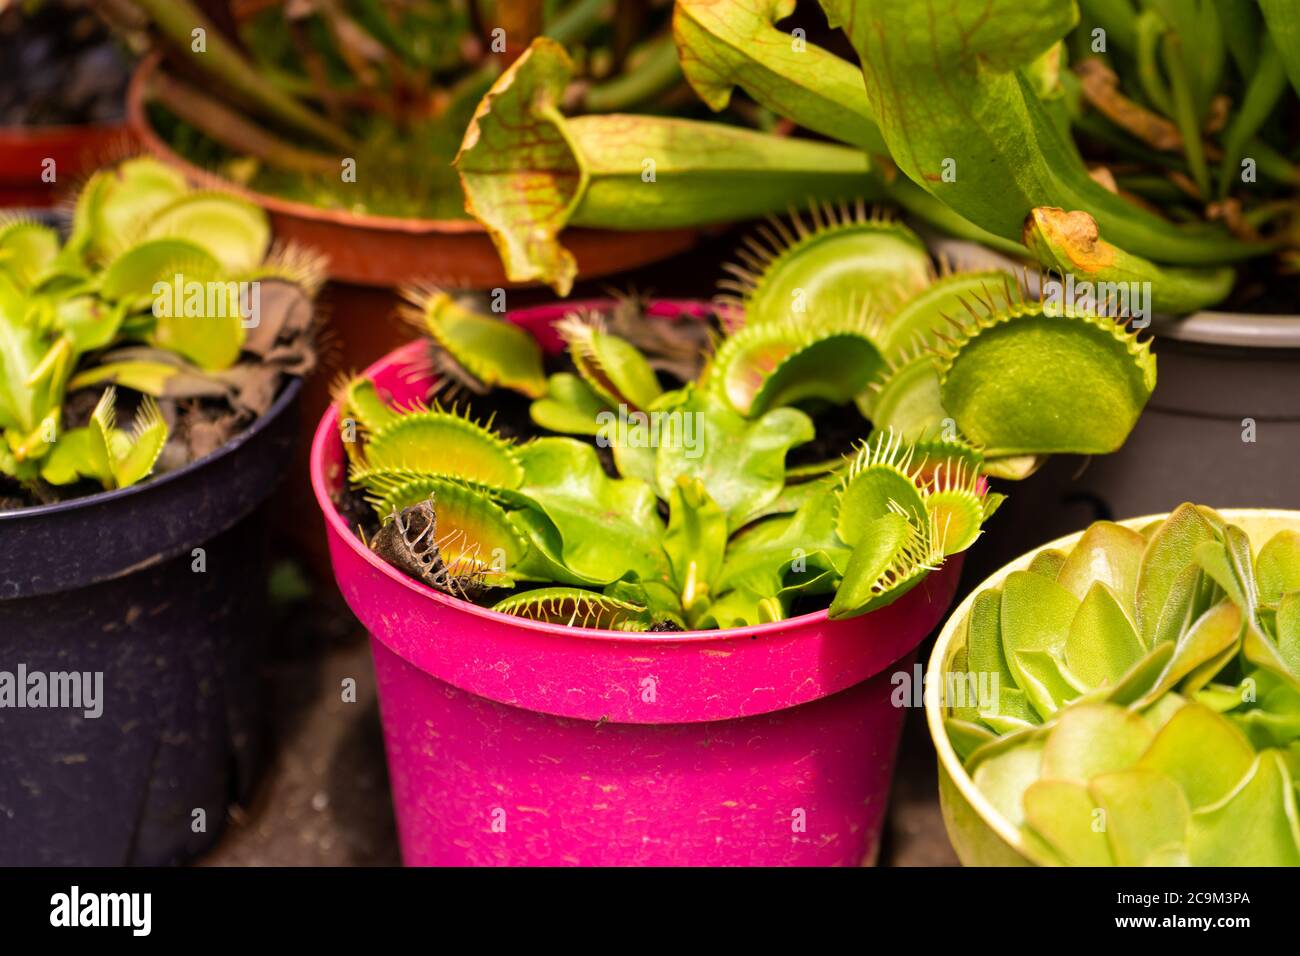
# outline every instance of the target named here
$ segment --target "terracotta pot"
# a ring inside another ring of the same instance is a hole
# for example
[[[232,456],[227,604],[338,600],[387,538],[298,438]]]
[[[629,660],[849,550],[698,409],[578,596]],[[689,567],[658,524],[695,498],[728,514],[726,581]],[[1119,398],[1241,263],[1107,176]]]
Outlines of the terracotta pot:
[[[125,122],[105,125],[66,125],[35,127],[0,127],[0,207],[42,207],[51,205],[79,179],[113,157],[123,155],[135,149],[138,144]],[[45,181],[48,160],[53,160],[54,181]]]
[[[147,150],[185,173],[193,182],[239,194],[268,210],[276,237],[314,248],[330,257],[329,275],[334,280],[367,286],[394,287],[420,280],[457,288],[482,289],[519,286],[506,278],[498,255],[484,228],[472,220],[431,220],[359,214],[287,200],[245,189],[181,158],[156,134],[147,117],[148,87],[158,70],[159,56],[152,55],[140,63],[127,91],[127,114],[130,127]],[[697,230],[626,231],[571,229],[564,233],[564,244],[575,254],[581,278],[600,277],[636,267],[681,252],[696,243]]]

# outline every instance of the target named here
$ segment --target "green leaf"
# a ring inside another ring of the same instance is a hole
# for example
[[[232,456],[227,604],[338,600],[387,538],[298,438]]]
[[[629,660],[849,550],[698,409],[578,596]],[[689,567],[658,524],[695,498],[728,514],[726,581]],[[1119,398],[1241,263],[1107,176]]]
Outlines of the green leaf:
[[[834,503],[829,494],[809,498],[792,517],[770,519],[733,537],[727,550],[717,587],[719,594],[739,587],[764,597],[774,595],[785,585],[795,565],[802,561],[805,574],[842,570],[847,566],[851,552],[837,537],[834,530]]]
[[[944,421],[950,417],[943,404],[937,359],[927,352],[886,371],[859,399],[859,408],[878,429],[898,435],[909,442],[930,439],[942,429]]]
[[[1187,314],[1213,306],[1227,297],[1234,286],[1237,274],[1231,266],[1199,267],[1160,266],[1146,258],[1130,254],[1106,241],[1099,232],[1095,219],[1087,211],[1050,208],[1033,209],[1025,225],[1024,242],[1041,265],[1052,274],[1080,277],[1078,281],[1089,283],[1100,309],[1112,316],[1134,314],[1144,307],[1162,314]],[[1130,301],[1128,289],[1150,289],[1148,302]],[[1066,291],[1059,281],[1051,288],[1058,306]]]
[[[1203,542],[1213,539],[1214,533],[1212,526],[1193,504],[1182,504],[1166,519],[1150,537],[1139,574],[1137,589],[1137,623],[1144,644],[1149,647],[1156,643],[1158,628],[1166,607],[1180,593],[1185,596],[1186,569],[1194,563],[1196,548]]]
[[[656,463],[657,488],[661,497],[668,498],[680,477],[699,478],[711,499],[727,514],[729,528],[733,530],[748,516],[778,497],[785,482],[785,461],[788,450],[815,437],[811,420],[800,411],[789,408],[774,409],[751,422],[723,402],[703,391],[691,389],[670,409],[660,409],[684,416],[696,416],[693,433],[700,439],[692,448],[683,441],[659,448]]]
[[[137,411],[134,425],[129,436],[119,432],[123,439],[117,442],[112,469],[116,487],[123,488],[135,484],[151,474],[170,432],[153,397],[146,396]]]
[[[1005,239],[1019,239],[1026,216],[1037,206],[1088,210],[1111,241],[1131,252],[1161,261],[1191,264],[1219,263],[1259,253],[1260,245],[1237,241],[1221,230],[1186,230],[1132,205],[1091,180],[1076,148],[1059,131],[1027,75],[1032,65],[1077,24],[1077,7],[1059,0],[994,0],[981,4],[956,4],[939,11],[929,3],[899,3],[894,0],[821,0],[830,22],[844,27],[862,65],[869,109],[903,174],[971,222]]]
[[[518,489],[526,476],[517,449],[483,426],[460,414],[435,407],[431,409],[414,409],[375,429],[370,435],[364,449],[364,466],[354,469],[353,480],[373,488],[390,477],[425,476],[451,477],[493,488]]]
[[[1090,688],[1117,684],[1144,655],[1145,651],[1127,615],[1105,583],[1099,580],[1090,587],[1072,621],[1065,646],[1065,663],[1071,673]]]
[[[665,530],[658,513],[654,493],[645,483],[632,479],[612,479],[607,477],[593,448],[575,439],[542,437],[520,448],[518,454],[526,479],[518,492],[537,506],[551,520],[561,536],[563,564],[581,576],[608,582],[632,573],[645,582],[670,580],[669,563],[661,545]]]
[[[898,223],[856,216],[813,206],[814,227],[810,230],[798,214],[793,219],[794,235],[781,225],[780,243],[751,243],[750,250],[763,267],[757,274],[738,269],[747,326],[771,323],[843,321],[874,311],[891,313],[899,303],[929,285],[931,274],[930,256],[924,244],[910,229]]]
[[[1031,739],[981,760],[972,773],[973,782],[1003,818],[1015,826],[1020,826],[1025,820],[1024,796],[1028,788],[1039,778],[1044,754],[1044,742],[1039,739]]]
[[[1027,569],[1031,573],[1037,574],[1053,581],[1057,580],[1060,570],[1064,565],[1068,555],[1058,550],[1052,549],[1045,549],[1036,553]]]
[[[1287,529],[1278,532],[1261,548],[1256,561],[1256,573],[1260,603],[1267,605],[1276,605],[1286,593],[1300,589],[1300,532]]]
[[[1003,651],[1000,623],[1001,609],[1001,589],[989,588],[976,593],[968,619],[966,642],[968,667],[976,673],[997,674],[1000,687],[1014,687],[1014,680]]]
[[[607,332],[600,318],[586,318],[572,313],[555,326],[557,332],[564,338],[575,365],[584,381],[605,403],[614,408],[626,407],[636,411],[649,409],[663,393],[648,359],[627,340]]]
[[[1300,676],[1300,589],[1289,593],[1280,600],[1276,616],[1277,647],[1279,655],[1286,664],[1291,674]]]
[[[1041,837],[1071,866],[1108,866],[1115,865],[1105,830],[1098,827],[1098,808],[1086,785],[1065,780],[1037,780],[1024,791],[1025,824]]]
[[[944,722],[945,731],[960,761],[964,762],[977,748],[996,739],[995,734],[985,727],[963,720],[947,717]]]
[[[1042,720],[1048,720],[1068,703],[1081,695],[1087,688],[1065,668],[1064,663],[1058,655],[1044,650],[1020,650],[1014,654],[1017,681],[1024,692],[1027,699]]]
[[[793,13],[796,0],[762,0],[753,4],[720,4],[706,0],[679,0],[675,9],[674,30],[683,72],[698,96],[715,112],[726,109],[735,86],[740,86],[752,99],[803,127],[879,155],[888,152],[867,109],[861,72],[848,62],[806,41],[799,45],[786,33],[773,25]]]
[[[147,226],[156,214],[188,191],[184,176],[178,171],[150,157],[139,157],[95,173],[78,194],[68,247],[96,259],[110,258],[141,238]]]
[[[1139,766],[1162,773],[1177,782],[1192,810],[1214,804],[1225,798],[1249,770],[1256,756],[1249,742],[1229,721],[1199,703],[1187,703],[1178,709],[1156,735],[1149,748],[1139,761]]]
[[[1045,779],[1068,780],[1085,783],[1100,774],[1124,770],[1136,765],[1154,738],[1153,731],[1141,715],[1111,704],[1082,702],[1061,711],[1047,736],[1043,752],[1042,775]]]
[[[1198,809],[1192,816],[1189,841],[1191,863],[1197,866],[1300,866],[1300,828],[1297,824],[1296,793],[1285,764],[1277,751],[1267,750],[1259,753],[1250,769],[1229,795],[1218,803]]]
[[[1137,622],[1135,598],[1141,565],[1147,542],[1140,534],[1113,522],[1099,521],[1090,525],[1062,565],[1056,577],[1056,581],[1081,600],[1089,594],[1095,583],[1105,584],[1131,621]]]
[[[534,423],[543,428],[557,433],[596,435],[602,430],[596,416],[609,411],[609,405],[581,377],[565,372],[550,375],[545,397],[533,402],[530,406],[530,416]]]
[[[508,596],[493,606],[492,610],[532,620],[575,627],[625,631],[646,631],[652,622],[646,607],[581,589],[565,587],[550,587]]]
[[[51,227],[34,221],[0,212],[0,270],[8,273],[17,286],[28,289],[38,284],[48,273],[54,264],[59,252],[59,233]]]
[[[1101,774],[1089,780],[1088,791],[1104,813],[1104,831],[1116,866],[1149,866],[1153,860],[1182,856],[1186,843],[1191,812],[1183,792],[1172,778],[1147,768],[1139,767],[1122,771]]]
[[[806,318],[802,320],[783,320],[746,326],[726,338],[715,353],[708,375],[708,385],[748,418],[759,415],[771,409],[816,400],[838,405],[846,404],[863,391],[884,366],[879,350],[862,328],[854,328],[854,321],[823,322]]]
[[[1172,688],[1207,663],[1224,661],[1235,652],[1242,638],[1243,618],[1240,609],[1234,604],[1223,602],[1206,611],[1177,641],[1173,655],[1154,687],[1143,698],[1148,702]],[[1205,684],[1214,674],[1205,674],[1199,684]]]
[[[885,436],[882,440],[868,443],[853,460],[848,473],[836,493],[837,505],[836,529],[841,539],[850,546],[858,545],[867,529],[878,519],[896,512],[915,523],[928,520],[927,508],[913,468],[913,451],[901,443],[897,436]]]
[[[1031,681],[1020,661],[1024,652],[1043,651],[1063,654],[1071,624],[1081,602],[1054,581],[1026,571],[1014,571],[1003,582],[1001,605],[1001,634],[1008,665],[1019,687],[1028,691]]]
[[[858,543],[854,548],[841,582],[830,607],[829,614],[832,619],[841,619],[862,614],[895,598],[914,583],[918,570],[914,552],[917,535],[916,530],[903,515],[888,513],[867,523],[859,529]]]
[[[726,515],[710,498],[698,478],[692,481],[682,477],[669,498],[669,521],[663,544],[671,568],[676,589],[681,598],[681,606],[687,615],[710,600],[718,577],[722,570],[727,543]]]

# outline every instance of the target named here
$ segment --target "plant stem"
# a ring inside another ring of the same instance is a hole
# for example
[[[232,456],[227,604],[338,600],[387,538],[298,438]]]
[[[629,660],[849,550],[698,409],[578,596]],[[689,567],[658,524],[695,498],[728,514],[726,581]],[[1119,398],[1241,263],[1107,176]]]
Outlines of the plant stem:
[[[1207,199],[1210,195],[1210,183],[1199,122],[1193,100],[1191,85],[1184,63],[1182,39],[1176,34],[1171,33],[1164,36],[1163,47],[1165,66],[1170,78],[1174,113],[1173,117],[1183,137],[1184,149],[1192,176],[1202,197]]]
[[[340,167],[337,159],[297,148],[260,128],[223,104],[173,77],[159,76],[150,88],[154,98],[172,112],[223,145],[240,153],[250,155],[278,168],[296,172],[316,174],[337,174]]]
[[[611,80],[590,87],[583,97],[582,106],[585,111],[594,113],[617,112],[626,110],[655,96],[672,87],[682,76],[675,45],[671,34],[663,34],[645,45],[640,56],[634,55],[630,60],[630,68]]]
[[[265,81],[256,70],[188,0],[132,0],[171,42],[176,50],[203,73],[225,84],[254,102],[271,117],[301,132],[310,134],[340,149],[350,149],[355,145],[345,132]],[[201,53],[193,50],[193,30],[204,30],[205,50]]]

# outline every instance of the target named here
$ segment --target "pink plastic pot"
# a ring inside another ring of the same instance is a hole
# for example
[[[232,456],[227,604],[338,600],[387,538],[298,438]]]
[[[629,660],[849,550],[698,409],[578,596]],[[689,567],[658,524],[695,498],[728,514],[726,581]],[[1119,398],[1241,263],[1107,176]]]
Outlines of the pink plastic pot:
[[[365,548],[337,511],[330,496],[345,482],[345,460],[333,408],[316,430],[311,462],[314,491],[325,518],[335,577],[348,604],[370,632],[394,802],[404,859],[410,865],[853,865],[875,861],[904,712],[891,703],[891,670],[909,670],[916,647],[949,608],[960,568],[952,561],[894,605],[855,620],[829,621],[825,611],[748,629],[647,635],[560,627],[509,617],[435,592],[394,569]],[[410,375],[424,345],[413,342],[372,366],[367,373],[398,401],[424,396],[428,383]],[[550,323],[574,305],[515,312],[511,317],[554,348]],[[653,309],[665,317],[699,314],[702,305],[660,302]]]

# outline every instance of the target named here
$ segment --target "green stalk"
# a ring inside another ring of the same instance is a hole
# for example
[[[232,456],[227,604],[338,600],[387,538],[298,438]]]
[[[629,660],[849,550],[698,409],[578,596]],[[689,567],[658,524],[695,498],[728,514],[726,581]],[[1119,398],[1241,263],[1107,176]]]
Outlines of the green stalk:
[[[638,56],[633,57],[624,71],[608,81],[591,86],[585,93],[581,108],[588,113],[607,113],[627,110],[656,96],[670,88],[683,77],[672,36],[665,33],[646,44]]]
[[[337,158],[301,149],[260,128],[223,104],[173,77],[160,76],[150,87],[154,97],[170,111],[218,142],[237,153],[252,156],[280,169],[318,175],[337,174],[340,165]]]
[[[208,19],[199,12],[189,0],[131,0],[172,43],[177,53],[186,58],[201,72],[227,85],[259,106],[271,117],[302,133],[307,133],[340,149],[350,149],[355,145],[346,133],[262,79],[253,65],[228,42]],[[192,52],[192,31],[200,28],[205,31],[206,53]]]
[[[1219,175],[1219,198],[1226,198],[1234,182],[1239,182],[1239,164],[1248,144],[1272,113],[1287,87],[1287,79],[1284,65],[1274,43],[1265,35],[1256,69],[1248,84],[1241,103],[1223,137],[1224,152]]]
[[[1300,95],[1300,6],[1293,0],[1259,0],[1259,6],[1267,25],[1268,31],[1285,65],[1286,71],[1294,89]]]
[[[608,0],[578,0],[560,13],[543,28],[543,35],[549,37],[566,46],[583,42],[604,20],[604,12],[608,4]]]
[[[1137,46],[1136,54],[1138,66],[1138,76],[1144,92],[1151,103],[1166,116],[1172,116],[1173,108],[1170,93],[1160,73],[1158,59],[1160,41],[1167,28],[1155,10],[1148,10],[1138,19]]]
[[[1219,18],[1226,46],[1240,74],[1248,78],[1253,74],[1259,57],[1261,40],[1265,35],[1258,0],[1215,0],[1219,10]]]
[[[1173,32],[1164,37],[1162,49],[1165,66],[1170,78],[1173,104],[1174,108],[1172,118],[1178,127],[1184,142],[1184,151],[1188,161],[1191,175],[1202,197],[1208,198],[1210,194],[1210,183],[1200,125],[1190,81],[1184,64],[1182,38]]]
[[[1137,26],[1138,14],[1131,0],[1079,0],[1079,6],[1085,15],[1105,30],[1108,38],[1119,49],[1130,53],[1134,51],[1137,43]]]

